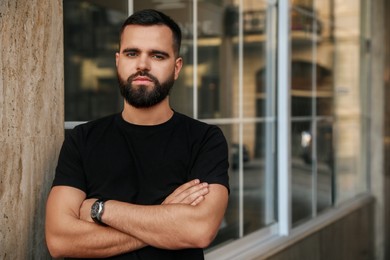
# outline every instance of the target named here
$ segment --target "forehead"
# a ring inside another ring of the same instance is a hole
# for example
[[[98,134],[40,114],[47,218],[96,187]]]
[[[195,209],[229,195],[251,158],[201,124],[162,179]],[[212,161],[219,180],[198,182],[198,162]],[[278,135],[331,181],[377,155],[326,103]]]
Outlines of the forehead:
[[[170,50],[173,52],[173,34],[171,30],[168,26],[164,25],[152,25],[148,26],[138,25],[129,25],[125,27],[121,36],[121,49],[130,48],[136,48],[143,49],[145,48]]]

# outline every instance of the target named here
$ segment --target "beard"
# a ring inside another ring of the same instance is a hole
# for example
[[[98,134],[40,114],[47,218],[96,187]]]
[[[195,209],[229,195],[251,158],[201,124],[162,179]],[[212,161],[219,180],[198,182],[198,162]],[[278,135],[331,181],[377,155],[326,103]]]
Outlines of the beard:
[[[165,81],[161,83],[159,81],[157,78],[145,71],[141,71],[131,75],[125,81],[118,73],[117,75],[119,84],[120,92],[123,97],[127,103],[137,108],[148,108],[153,106],[159,103],[165,99],[169,95],[170,91],[173,86],[174,82],[174,73]],[[136,86],[132,84],[133,80],[138,76],[145,76],[152,80],[154,84],[152,88],[145,85],[140,85]]]

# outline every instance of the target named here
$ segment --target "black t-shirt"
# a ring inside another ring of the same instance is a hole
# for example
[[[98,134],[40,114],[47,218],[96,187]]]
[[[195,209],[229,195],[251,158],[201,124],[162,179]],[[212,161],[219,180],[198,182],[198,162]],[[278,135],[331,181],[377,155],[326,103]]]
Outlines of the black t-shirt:
[[[159,204],[180,185],[190,180],[197,178],[210,184],[222,184],[229,189],[228,176],[228,155],[226,139],[218,127],[206,124],[175,112],[172,118],[163,124],[152,126],[141,126],[131,124],[123,120],[121,114],[117,114],[77,126],[66,137],[61,150],[53,186],[62,185],[75,187],[85,192],[88,198],[103,198],[143,205],[155,205]],[[203,249],[167,250],[155,248],[150,246],[112,259],[203,259]]]

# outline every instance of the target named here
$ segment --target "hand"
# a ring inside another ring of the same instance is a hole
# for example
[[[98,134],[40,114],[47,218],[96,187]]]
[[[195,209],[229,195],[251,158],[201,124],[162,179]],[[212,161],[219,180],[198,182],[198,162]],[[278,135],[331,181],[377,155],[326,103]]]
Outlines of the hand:
[[[163,201],[162,205],[167,204],[185,204],[195,206],[199,204],[200,202],[204,200],[204,196],[209,192],[208,185],[208,183],[200,183],[200,180],[196,179],[191,181],[190,181],[180,186]]]
[[[80,208],[80,213],[79,217],[81,221],[82,220],[94,223],[94,222],[91,217],[91,210],[92,204],[98,199],[94,198],[90,198],[92,199],[88,199],[84,200]]]
[[[168,204],[185,204],[195,206],[199,204],[200,202],[204,200],[204,196],[209,192],[207,183],[201,183],[197,178],[184,184],[180,186],[163,201],[161,205]],[[80,213],[79,218],[82,220],[94,223],[90,215],[91,209],[92,204],[98,199],[95,198],[91,198],[83,201],[83,202],[80,208]]]

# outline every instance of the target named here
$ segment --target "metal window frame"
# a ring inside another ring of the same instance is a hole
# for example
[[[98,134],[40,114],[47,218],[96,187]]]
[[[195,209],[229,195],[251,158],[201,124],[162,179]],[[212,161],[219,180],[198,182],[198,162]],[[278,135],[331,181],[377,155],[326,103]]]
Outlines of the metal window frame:
[[[290,31],[290,0],[279,0],[278,3],[279,10],[278,19],[278,51],[277,66],[278,80],[277,107],[278,111],[277,126],[277,137],[278,185],[278,211],[279,235],[284,236],[290,235],[291,227],[291,143],[291,126],[290,103],[291,65],[290,54],[291,56]]]

